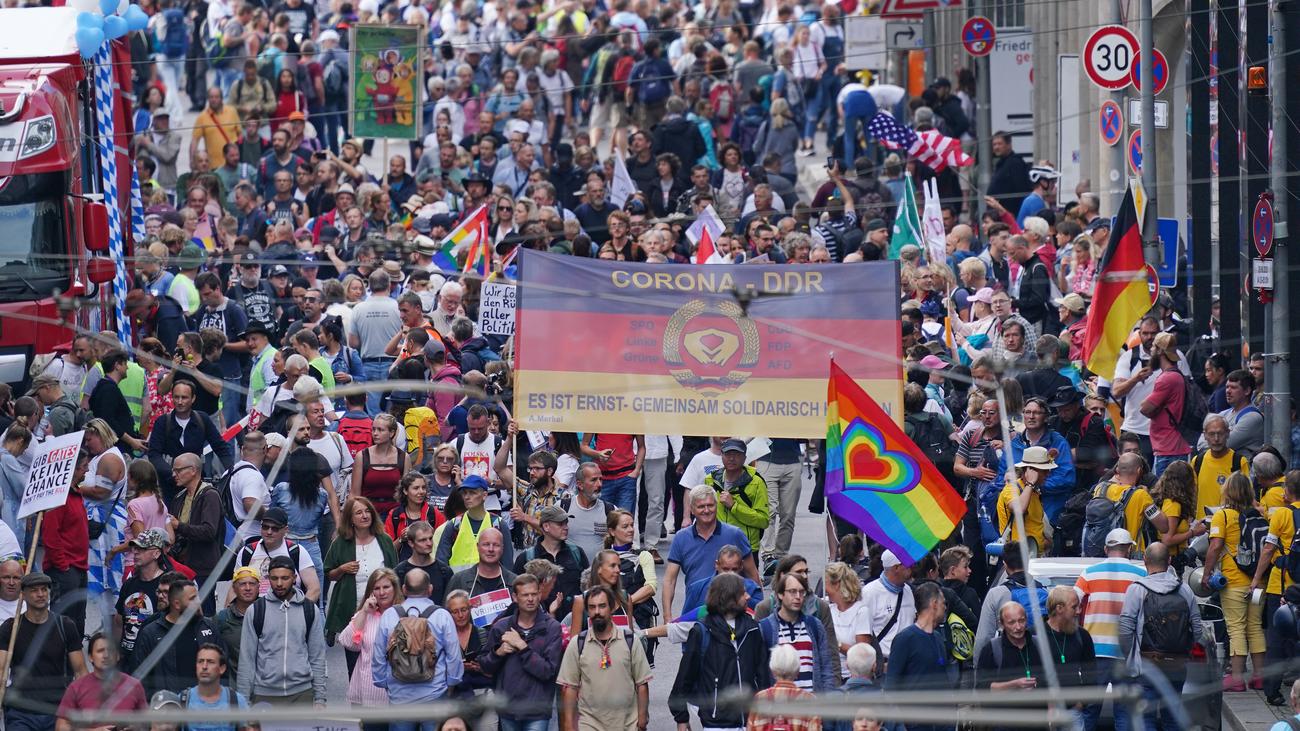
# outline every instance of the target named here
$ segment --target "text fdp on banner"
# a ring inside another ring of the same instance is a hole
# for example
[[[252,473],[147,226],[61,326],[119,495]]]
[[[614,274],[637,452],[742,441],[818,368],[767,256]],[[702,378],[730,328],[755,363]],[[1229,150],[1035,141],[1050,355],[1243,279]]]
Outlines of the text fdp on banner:
[[[652,265],[592,260],[523,250],[516,331],[518,416],[523,428],[562,431],[821,438],[826,430],[826,387],[830,356],[890,413],[901,419],[901,340],[897,269],[894,263],[839,265]]]

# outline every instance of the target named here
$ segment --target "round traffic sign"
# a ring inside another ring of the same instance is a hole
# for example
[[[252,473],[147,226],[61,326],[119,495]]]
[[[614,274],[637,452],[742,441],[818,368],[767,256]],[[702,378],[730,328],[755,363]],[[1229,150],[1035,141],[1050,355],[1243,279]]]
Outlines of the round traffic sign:
[[[1116,90],[1124,88],[1131,83],[1130,72],[1139,47],[1137,39],[1127,28],[1117,25],[1109,25],[1099,28],[1093,32],[1086,42],[1082,53],[1085,71],[1092,82],[1103,89]]]
[[[1099,117],[1100,132],[1103,142],[1109,146],[1114,146],[1122,138],[1123,124],[1122,114],[1119,105],[1112,100],[1105,100],[1101,107]]]
[[[1140,175],[1142,167],[1142,143],[1141,130],[1137,129],[1131,135],[1128,142],[1126,158],[1131,172],[1136,175]]]
[[[1252,240],[1260,257],[1266,257],[1271,250],[1274,239],[1274,211],[1270,200],[1266,196],[1261,195],[1254,210],[1252,218]]]
[[[1169,80],[1169,68],[1167,59],[1162,52],[1156,49],[1152,58],[1152,74],[1155,81],[1154,94],[1160,94],[1165,88]],[[1140,52],[1131,65],[1130,76],[1135,89],[1141,90],[1141,80],[1140,76],[1141,62]]]
[[[996,32],[994,25],[988,18],[981,16],[974,16],[967,20],[962,29],[962,43],[965,49],[970,55],[978,57],[987,56],[993,49]]]

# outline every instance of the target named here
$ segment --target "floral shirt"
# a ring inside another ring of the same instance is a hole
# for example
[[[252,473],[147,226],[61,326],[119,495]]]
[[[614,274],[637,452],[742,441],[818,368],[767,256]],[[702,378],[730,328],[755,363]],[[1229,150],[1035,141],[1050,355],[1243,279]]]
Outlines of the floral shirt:
[[[159,367],[146,376],[146,396],[151,409],[150,420],[145,431],[151,431],[154,423],[159,417],[171,412],[173,408],[172,397],[170,393],[161,393],[159,387],[160,380],[166,376],[167,368]]]

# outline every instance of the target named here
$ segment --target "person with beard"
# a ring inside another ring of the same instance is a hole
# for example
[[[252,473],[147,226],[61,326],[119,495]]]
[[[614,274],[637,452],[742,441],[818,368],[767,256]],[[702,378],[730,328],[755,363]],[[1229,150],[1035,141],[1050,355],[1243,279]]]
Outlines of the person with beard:
[[[261,278],[262,270],[255,252],[249,251],[241,255],[237,261],[238,277],[227,290],[226,296],[241,306],[246,314],[249,322],[270,323],[274,322],[274,306],[276,294],[270,283]]]
[[[307,598],[297,586],[297,572],[293,560],[284,555],[271,559],[268,573],[272,592],[258,599],[250,606],[242,630],[236,689],[254,703],[263,702],[273,705],[284,705],[312,703],[317,708],[325,707],[326,675],[324,617],[314,601]]]
[[[195,611],[173,638],[168,636],[177,625],[181,625],[183,616],[190,606],[199,602],[196,582],[184,578],[171,583],[168,590],[166,614],[154,621],[149,622],[140,629],[132,655],[123,662],[124,672],[133,673],[138,664],[153,654],[156,647],[166,645],[157,662],[141,680],[150,696],[162,689],[178,693],[196,684],[195,661],[198,647],[208,642],[226,648],[216,625],[204,615],[201,606],[195,606]]]
[[[1117,454],[1110,435],[1106,429],[1104,418],[1082,408],[1083,394],[1071,386],[1062,386],[1050,397],[1049,406],[1056,413],[1049,421],[1049,429],[1063,436],[1070,448],[1075,468],[1075,491],[1087,490],[1098,482],[1106,466],[1114,464]]]
[[[1078,624],[1081,604],[1079,595],[1073,587],[1063,585],[1054,587],[1050,590],[1047,601],[1046,631],[1050,655],[1049,661],[1056,666],[1056,673],[1062,687],[1084,687],[1094,685],[1097,670],[1095,648],[1090,634]],[[1074,705],[1074,710],[1082,714],[1084,728],[1090,729],[1094,727],[1100,711],[1100,704],[1090,705]]]
[[[597,729],[632,731],[646,728],[648,721],[648,687],[651,671],[642,643],[635,640],[630,631],[612,623],[612,610],[618,603],[614,593],[608,586],[595,586],[583,596],[590,628],[579,633],[575,641],[569,643],[561,662],[557,683],[561,688],[560,726],[563,731],[593,731]]]
[[[768,647],[759,624],[745,612],[749,597],[741,576],[725,573],[717,577],[710,585],[706,601],[707,614],[692,626],[682,652],[683,656],[669,698],[669,708],[680,730],[689,723],[688,700],[715,698],[737,687],[750,694],[772,686]],[[707,702],[698,707],[699,723],[705,728],[736,728],[745,726],[745,713],[733,706]]]
[[[552,711],[556,679],[564,650],[561,624],[541,608],[542,597],[538,579],[530,574],[522,574],[512,581],[514,609],[494,621],[488,633],[480,663],[484,672],[495,677],[496,694],[510,698],[510,706],[499,710],[501,728],[506,731],[519,731],[546,727]]]

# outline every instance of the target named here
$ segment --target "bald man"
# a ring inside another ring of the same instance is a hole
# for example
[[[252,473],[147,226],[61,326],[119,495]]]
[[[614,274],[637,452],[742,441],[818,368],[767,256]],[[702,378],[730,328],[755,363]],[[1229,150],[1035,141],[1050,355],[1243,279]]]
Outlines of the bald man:
[[[0,563],[0,621],[7,619],[12,619],[15,615],[21,592],[20,584],[23,573],[22,565],[15,559],[8,559]]]
[[[516,575],[502,566],[502,556],[506,539],[501,531],[494,527],[486,527],[478,534],[477,546],[479,562],[453,575],[447,586],[447,594],[459,589],[466,591],[470,596],[471,617],[476,627],[486,627],[512,607],[511,588]],[[462,525],[461,530],[469,529]]]

